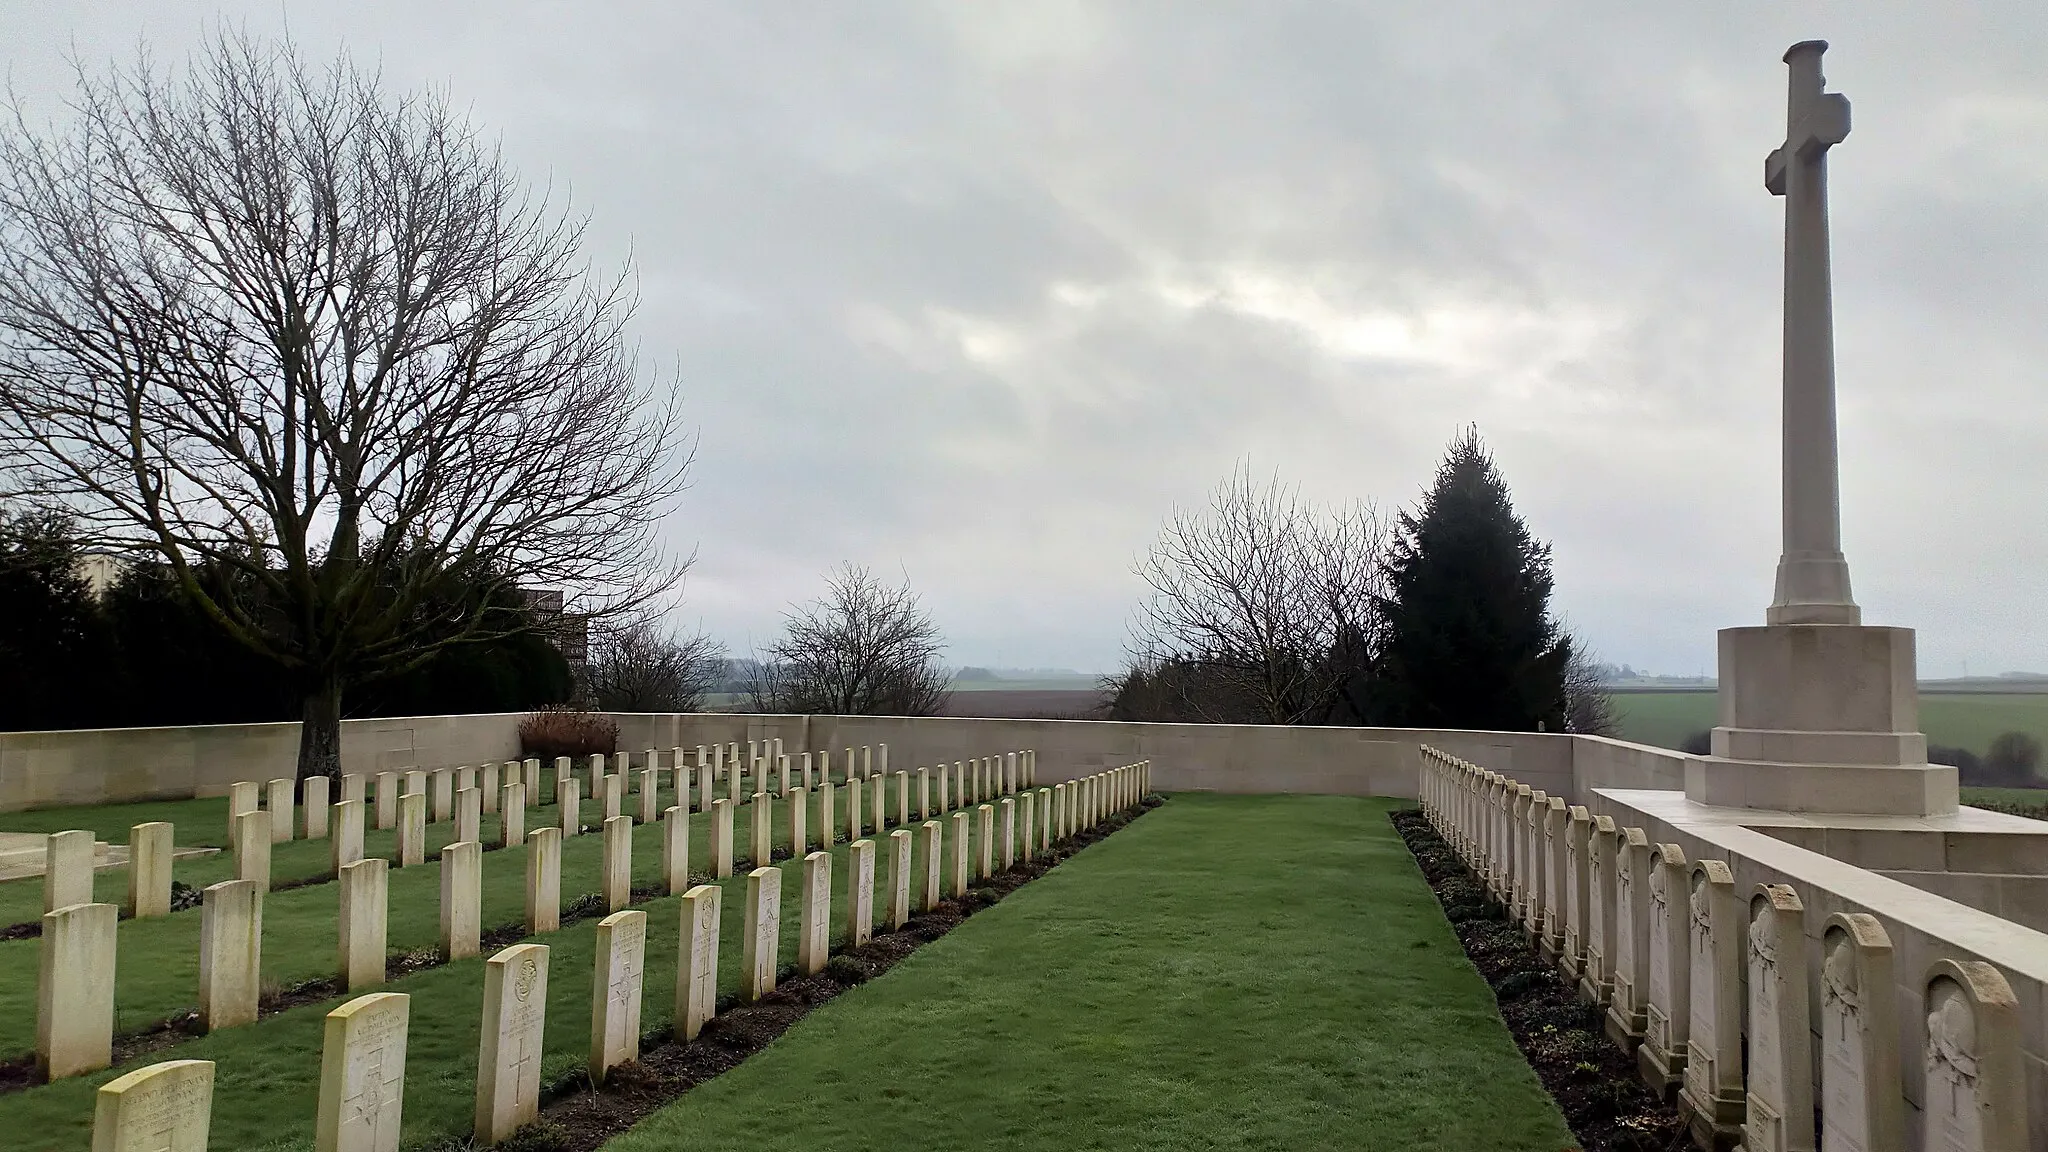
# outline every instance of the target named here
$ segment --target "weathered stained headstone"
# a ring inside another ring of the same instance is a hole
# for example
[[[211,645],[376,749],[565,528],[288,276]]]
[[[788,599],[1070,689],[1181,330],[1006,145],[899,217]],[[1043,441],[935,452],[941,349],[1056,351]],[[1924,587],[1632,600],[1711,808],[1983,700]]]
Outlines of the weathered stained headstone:
[[[954,899],[964,898],[968,890],[970,879],[970,810],[963,809],[954,811],[951,817],[950,841],[951,855],[951,893]]]
[[[368,786],[370,778],[367,774],[357,773],[348,773],[341,776],[340,800],[361,803],[367,805],[369,799]]]
[[[846,787],[847,837],[849,842],[857,839],[861,836],[863,828],[862,812],[863,808],[863,793],[868,790],[863,779],[857,778],[849,781]]]
[[[497,807],[500,818],[500,842],[502,847],[516,847],[525,843],[526,790],[523,781],[515,781],[501,785],[499,802]]]
[[[266,892],[270,889],[271,861],[270,813],[258,811],[243,814],[235,818],[232,831],[235,860],[235,878],[258,882]]]
[[[1823,930],[1820,993],[1820,1086],[1823,1148],[1828,1152],[1871,1152],[1906,1147],[1901,1093],[1899,1033],[1894,990],[1893,950],[1887,933],[1875,917],[1864,913],[1830,915]]]
[[[909,828],[900,828],[889,832],[888,891],[885,910],[885,920],[888,932],[902,929],[911,914],[911,879],[913,834]]]
[[[324,839],[329,833],[331,808],[330,803],[330,779],[325,776],[312,776],[302,783],[302,826],[304,839]]]
[[[482,845],[475,841],[461,841],[445,845],[440,856],[440,884],[439,933],[442,958],[449,961],[479,954],[482,923]]]
[[[1612,964],[1614,953],[1614,874],[1616,829],[1612,817],[1603,815],[1593,818],[1591,831],[1585,847],[1585,917],[1584,960],[1579,988],[1580,997],[1604,1010],[1612,993]],[[1493,826],[1489,807],[1488,826],[1490,832]]]
[[[454,823],[454,841],[481,843],[482,796],[478,789],[473,787],[457,790],[455,795]]]
[[[110,1065],[113,1022],[117,908],[113,904],[81,903],[59,908],[43,915],[38,978],[36,1037],[37,1070],[43,1079],[54,1080],[101,1069]]]
[[[581,793],[579,780],[570,777],[558,781],[557,788],[558,826],[563,838],[573,837],[581,833],[580,812]]]
[[[1726,861],[1711,859],[1695,861],[1690,869],[1688,943],[1689,979],[1688,1040],[1680,1100],[1696,1145],[1729,1147],[1741,1133],[1745,1095],[1742,1071],[1742,914]]]
[[[479,769],[475,766],[462,766],[454,769],[454,791],[458,794],[465,788],[475,788],[479,786]]]
[[[231,825],[234,818],[249,812],[257,811],[260,807],[261,786],[256,781],[237,781],[230,784],[228,792],[228,817]]]
[[[659,768],[649,767],[639,773],[638,812],[638,822],[652,825],[659,819],[660,809],[658,805],[659,793]]]
[[[94,889],[95,837],[91,830],[71,830],[50,834],[45,839],[43,887],[44,912],[93,901]]]
[[[1751,902],[1746,961],[1747,991],[1747,1065],[1743,1147],[1750,1152],[1813,1152],[1815,1125],[1807,983],[1808,969],[1803,905],[1790,885],[1760,885]]]
[[[357,997],[328,1013],[324,1019],[321,1072],[315,1131],[315,1152],[397,1152],[400,1146],[409,1027],[409,994],[381,991]]]
[[[1638,1070],[1652,1090],[1663,1098],[1678,1084],[1683,1073],[1689,1041],[1690,965],[1689,867],[1681,846],[1661,842],[1650,849],[1648,881],[1649,951],[1644,1038],[1638,1050]]]
[[[100,1086],[96,1093],[91,1152],[208,1152],[215,1062],[204,1060],[174,1060],[151,1064],[126,1073]]]
[[[874,892],[876,876],[875,846],[872,840],[862,839],[850,844],[847,889],[847,948],[852,949],[865,945],[872,937],[874,918]]]
[[[688,890],[681,899],[676,990],[672,1034],[677,1041],[687,1042],[696,1038],[704,1025],[715,1013],[722,891],[717,885],[699,885]]]
[[[984,882],[992,877],[994,870],[994,853],[996,836],[994,804],[982,803],[975,808],[976,826],[976,877]]]
[[[923,869],[923,880],[918,907],[919,911],[930,911],[938,907],[941,900],[943,855],[942,851],[943,825],[938,819],[923,821],[918,855]]]
[[[404,795],[414,795],[427,796],[429,771],[422,768],[413,768],[405,771],[403,775],[403,789],[400,795],[401,807]]]
[[[809,852],[808,813],[810,801],[809,787],[799,786],[791,791],[788,799],[790,836],[790,850],[792,857],[801,858]]]
[[[687,809],[684,805],[670,806],[662,815],[662,864],[664,880],[664,892],[669,895],[681,895],[689,886],[689,822]],[[685,792],[682,797],[686,805],[689,794]]]
[[[2021,1043],[2021,1010],[2013,990],[1997,968],[1987,963],[1943,958],[1932,964],[1923,980],[1924,1043],[1920,1064],[1924,1082],[1923,1118],[1926,1148],[1933,1152],[2004,1152],[2029,1148],[2029,1099]]]
[[[124,908],[132,918],[145,919],[165,916],[170,912],[174,826],[167,822],[148,822],[132,826],[129,841],[128,889]],[[91,894],[88,890],[84,902],[90,902]]]
[[[356,800],[343,800],[333,806],[333,833],[330,856],[331,868],[338,874],[341,868],[364,857],[364,802]]]
[[[238,880],[211,884],[203,892],[200,944],[200,1018],[207,1032],[252,1023],[257,1019],[261,987],[262,889],[252,881]]]
[[[474,1139],[481,1144],[497,1144],[537,1117],[548,979],[549,947],[530,943],[510,946],[486,961],[474,1120]]]
[[[529,934],[557,931],[560,926],[560,909],[562,834],[560,828],[549,826],[535,829],[527,838],[527,861],[525,895],[525,924]]]
[[[767,866],[773,859],[773,843],[772,820],[774,805],[772,797],[766,793],[754,793],[750,805],[750,830],[749,857],[755,867]]]
[[[429,775],[430,783],[429,793],[431,800],[431,820],[435,823],[446,823],[453,817],[453,773],[446,767],[433,770]]]
[[[397,823],[401,781],[397,772],[378,772],[375,777],[375,828],[380,831],[394,829]]]
[[[757,1001],[775,989],[779,948],[781,909],[781,871],[777,867],[757,867],[748,873],[745,892],[742,998],[749,1002]]]
[[[608,912],[619,911],[631,903],[633,823],[629,816],[619,815],[605,820],[602,830],[601,876],[602,896]]]
[[[790,757],[786,754],[776,757],[777,773],[777,786],[775,794],[779,796],[785,796],[789,793],[792,766]]]
[[[611,1068],[638,1060],[648,914],[638,910],[615,911],[597,924],[591,1012],[592,1031],[588,1072],[593,1083],[602,1083]]]
[[[811,975],[823,970],[829,954],[831,894],[831,855],[823,850],[804,855],[800,896],[797,968],[800,975]]]
[[[712,804],[708,835],[709,839],[708,849],[711,872],[714,879],[722,879],[733,875],[735,858],[734,839],[734,806],[729,797],[718,797]]]
[[[1614,839],[1614,903],[1613,960],[1609,968],[1612,992],[1605,1020],[1606,1034],[1623,1050],[1632,1054],[1644,1036],[1652,936],[1648,891],[1651,857],[1645,832],[1639,827],[1620,828]]]
[[[409,793],[400,799],[400,817],[396,841],[396,865],[401,868],[423,865],[426,858],[427,796],[421,793]]]
[[[383,984],[386,978],[388,886],[387,861],[373,856],[345,866],[337,873],[338,903],[337,972],[345,989],[351,991]]]

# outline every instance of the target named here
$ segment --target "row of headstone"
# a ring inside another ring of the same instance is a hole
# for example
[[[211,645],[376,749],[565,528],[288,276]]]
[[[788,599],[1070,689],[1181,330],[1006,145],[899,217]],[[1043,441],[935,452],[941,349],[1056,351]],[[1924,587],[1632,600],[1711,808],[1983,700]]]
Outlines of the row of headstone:
[[[379,991],[358,996],[326,1016],[314,1146],[323,1152],[395,1152],[400,1147],[410,996]],[[477,1145],[499,1144],[539,1115],[550,948],[530,941],[499,951],[486,962],[472,1138]],[[101,1086],[96,1099],[93,1147],[110,1152],[206,1152],[215,1064],[205,1060],[173,1060],[136,1069]],[[1000,858],[1005,869],[1139,801],[1149,788],[1149,764],[1142,762],[975,806],[978,876],[986,880]],[[629,908],[613,911],[596,925],[588,1070],[594,1084],[639,1056],[649,914]],[[678,1043],[694,1040],[716,1011],[722,889],[708,883],[684,891],[677,922],[678,957],[672,1034]],[[762,865],[746,874],[742,923],[742,999],[755,1002],[774,991],[778,975],[783,889],[781,868]],[[914,911],[938,906],[943,825],[936,819],[923,821],[921,854],[908,827],[888,833],[887,893],[880,921],[890,932],[904,927]],[[821,849],[802,857],[796,972],[805,976],[822,970],[829,954],[833,887],[831,854]],[[874,841],[858,838],[849,847],[844,907],[847,950],[864,946],[876,928]],[[351,863],[366,913],[381,902],[385,860]],[[967,810],[954,812],[954,891],[967,891]],[[632,827],[621,815],[605,821],[607,884],[614,873],[613,830]],[[671,829],[687,829],[687,812],[675,805],[663,815]],[[260,892],[239,880],[235,897],[260,909]],[[474,860],[474,841],[451,846],[462,860]],[[927,882],[913,894],[912,874],[921,858]],[[559,829],[537,829],[536,840],[559,844]],[[251,947],[248,936],[236,935],[221,947]],[[444,871],[443,937],[448,933],[447,879]],[[675,854],[686,857],[686,838]]]
[[[1887,1152],[1908,1147],[1899,1004],[1925,1014],[1924,1044],[1914,1067],[1921,1098],[1919,1147],[1946,1152],[2004,1152],[2026,1148],[2028,1126],[2019,1006],[2009,982],[1995,966],[1978,960],[1938,958],[1902,996],[1895,983],[1893,944],[1880,919],[1863,912],[1833,913],[1809,930],[1806,903],[1791,884],[1759,884],[1744,900],[1726,860],[1688,860],[1685,850],[1506,777],[1424,745],[1420,799],[1424,814],[1582,998],[1605,1009],[1606,1033],[1634,1056],[1650,1087],[1679,1101],[1696,1144],[1761,1152]]]

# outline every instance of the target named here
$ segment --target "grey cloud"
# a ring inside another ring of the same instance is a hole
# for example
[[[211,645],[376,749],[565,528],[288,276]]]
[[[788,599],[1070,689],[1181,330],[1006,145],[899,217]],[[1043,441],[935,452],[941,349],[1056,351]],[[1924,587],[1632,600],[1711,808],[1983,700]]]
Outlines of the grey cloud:
[[[2048,32],[2035,5],[1687,6],[1628,4],[1276,4],[450,5],[283,5],[305,49],[379,54],[394,86],[444,85],[532,179],[574,189],[600,266],[635,258],[646,296],[637,332],[649,367],[672,367],[702,437],[700,467],[671,535],[701,553],[682,611],[743,646],[844,558],[907,574],[926,592],[962,661],[1106,666],[1138,588],[1128,567],[1173,503],[1196,501],[1241,456],[1326,498],[1411,502],[1455,428],[1475,420],[1493,444],[1532,526],[1556,542],[1560,607],[1610,658],[1681,672],[1712,665],[1714,628],[1761,621],[1777,547],[1778,204],[1761,187],[1762,159],[1783,130],[1783,47],[1817,33],[1834,41],[1827,71],[1858,117],[1834,164],[1846,547],[1869,619],[1918,626],[1928,673],[2040,664],[2048,537],[2032,507],[2043,486],[2043,262],[2048,214]],[[173,57],[198,35],[211,11],[133,4],[75,18],[45,5],[0,12],[16,83],[53,92],[68,41],[90,58],[125,53],[140,31]],[[278,4],[228,4],[227,17],[276,28]]]

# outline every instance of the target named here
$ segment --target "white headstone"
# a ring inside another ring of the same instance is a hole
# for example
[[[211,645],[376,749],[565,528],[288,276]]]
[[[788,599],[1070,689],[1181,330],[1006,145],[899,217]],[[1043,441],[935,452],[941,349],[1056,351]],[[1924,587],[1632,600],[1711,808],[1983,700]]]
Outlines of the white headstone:
[[[387,860],[372,857],[344,866],[338,873],[337,882],[339,902],[338,929],[338,970],[344,989],[354,991],[382,984],[386,978],[387,905]]]
[[[1639,1054],[1639,1068],[1652,1088],[1661,1094],[1678,1082],[1683,1070],[1689,1038],[1691,927],[1689,912],[1690,870],[1682,849],[1677,844],[1657,844],[1649,854],[1648,903],[1650,926],[1644,1039]]]
[[[830,948],[831,856],[827,851],[809,852],[803,859],[802,885],[800,902],[797,968],[801,975],[815,974],[824,968]]]
[[[439,933],[442,958],[450,961],[479,954],[482,923],[482,845],[475,841],[460,841],[443,846],[440,858],[440,910]],[[479,795],[474,788],[466,792],[473,797]]]
[[[865,945],[871,939],[874,919],[873,901],[876,873],[875,849],[873,841],[862,839],[850,844],[847,892],[847,949],[854,949]]]
[[[204,889],[200,939],[200,1016],[208,1032],[255,1022],[258,1016],[261,988],[262,888],[253,882],[238,880],[216,883]]]
[[[672,1033],[677,1041],[685,1042],[695,1039],[703,1026],[715,1013],[722,891],[717,885],[700,885],[687,890],[680,903],[680,927],[675,1005]]]
[[[927,820],[921,826],[921,837],[919,858],[923,873],[923,884],[918,905],[919,910],[929,911],[937,907],[941,900],[942,872],[942,850],[943,826],[939,820]]]
[[[781,911],[781,870],[765,866],[753,869],[747,876],[744,921],[742,996],[748,1002],[756,1001],[774,990],[776,985]]]
[[[43,1079],[54,1080],[106,1068],[111,1062],[118,908],[112,904],[86,903],[71,905],[43,914],[39,956],[36,1037],[37,1068]]]
[[[1906,1146],[1902,1111],[1899,1036],[1894,990],[1893,950],[1888,935],[1874,915],[1837,913],[1829,918],[1823,931],[1820,1006],[1822,1144],[1826,1152],[1873,1152]]]
[[[362,859],[364,855],[364,804],[361,800],[344,800],[333,806],[333,834],[330,857],[332,869],[338,874],[341,868]]]
[[[527,852],[525,925],[530,934],[557,931],[560,925],[560,888],[562,833],[558,827],[536,828],[527,838]]]
[[[1746,963],[1748,1060],[1743,1145],[1747,1152],[1812,1152],[1816,1148],[1812,1086],[1812,1052],[1807,988],[1808,968],[1803,906],[1793,889],[1785,885],[1761,885],[1751,902]]]
[[[1925,1146],[1929,1152],[2016,1152],[2029,1148],[2029,1101],[2021,1044],[2020,1006],[2008,982],[1996,968],[1984,962],[1943,959],[1932,964],[1924,980],[1924,1045],[1923,1052]]]
[[[400,1146],[409,1020],[409,995],[383,991],[354,998],[325,1016],[320,1088],[315,1137],[315,1152],[397,1152]]]
[[[645,911],[627,910],[612,913],[599,922],[596,930],[595,971],[593,978],[591,1050],[588,1071],[593,1083],[602,1083],[611,1067],[638,1060],[647,921]]]
[[[173,824],[166,822],[148,822],[132,826],[130,836],[130,856],[126,910],[135,919],[148,919],[168,915],[170,910],[173,851]]]
[[[208,1152],[211,1105],[215,1063],[207,1060],[174,1060],[148,1065],[126,1073],[100,1086],[96,1093],[91,1152]]]
[[[670,807],[663,813],[663,855],[662,862],[666,894],[681,895],[689,886],[689,821],[687,809],[688,793],[684,792],[681,797],[684,804]]]
[[[491,957],[486,963],[474,1123],[474,1139],[483,1144],[497,1144],[537,1117],[547,993],[549,948],[531,943],[511,946]]]

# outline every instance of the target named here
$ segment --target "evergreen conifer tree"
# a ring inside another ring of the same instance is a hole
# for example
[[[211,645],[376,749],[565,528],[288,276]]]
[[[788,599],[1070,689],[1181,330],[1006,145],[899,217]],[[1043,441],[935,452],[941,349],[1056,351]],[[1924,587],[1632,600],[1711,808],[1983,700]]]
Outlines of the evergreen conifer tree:
[[[1431,489],[1414,512],[1401,514],[1388,565],[1389,591],[1383,602],[1385,633],[1372,696],[1383,723],[1407,727],[1524,731],[1565,729],[1565,676],[1572,645],[1548,610],[1552,576],[1549,545],[1535,540],[1512,506],[1509,490],[1473,426],[1449,446]]]

